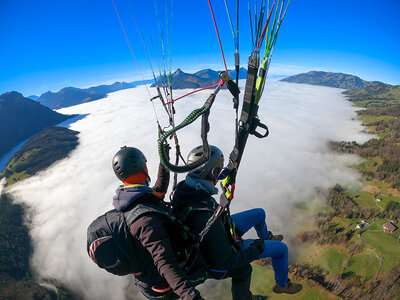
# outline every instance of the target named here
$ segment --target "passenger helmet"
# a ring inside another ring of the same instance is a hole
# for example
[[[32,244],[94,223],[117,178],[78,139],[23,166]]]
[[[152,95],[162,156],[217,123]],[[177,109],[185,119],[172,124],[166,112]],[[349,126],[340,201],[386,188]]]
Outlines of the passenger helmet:
[[[209,160],[201,167],[189,173],[192,177],[203,179],[210,179],[216,181],[223,167],[224,161],[224,157],[222,151],[218,148],[216,146],[210,145],[210,152],[211,152]],[[195,162],[203,156],[203,147],[199,146],[190,151],[187,158],[187,163],[189,164]]]
[[[112,161],[113,170],[118,178],[122,181],[135,174],[145,172],[147,159],[144,155],[139,149],[132,147],[128,147],[124,146],[116,153]]]

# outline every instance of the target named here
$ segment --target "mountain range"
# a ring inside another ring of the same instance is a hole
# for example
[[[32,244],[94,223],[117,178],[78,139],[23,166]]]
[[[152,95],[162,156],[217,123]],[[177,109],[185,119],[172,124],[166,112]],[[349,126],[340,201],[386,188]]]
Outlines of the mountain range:
[[[39,102],[43,105],[53,109],[58,109],[84,103],[104,98],[109,93],[125,89],[132,88],[143,83],[143,81],[135,81],[130,83],[124,82],[116,82],[110,85],[102,85],[84,89],[73,87],[66,87],[57,92],[53,92],[49,91],[39,96],[40,97],[33,95],[28,98]],[[201,70],[192,74],[183,72],[181,69],[177,69],[172,75],[172,85],[174,89],[194,89],[206,87],[215,84],[219,82],[219,71],[208,69]],[[156,85],[163,86],[162,82],[167,82],[166,77],[159,76],[157,79],[157,83],[154,83],[150,86],[155,87]],[[239,79],[245,79],[247,75],[247,72],[245,68],[239,68]],[[230,69],[228,72],[231,78],[236,78],[236,71]],[[153,80],[144,80],[148,84],[155,81]]]
[[[202,88],[213,85],[219,82],[219,77],[220,71],[216,71],[211,69],[204,69],[199,71],[192,74],[183,72],[181,69],[177,69],[172,75],[172,85],[173,89],[195,89]],[[152,84],[151,87],[155,87],[156,85],[161,86],[163,85],[163,82],[167,82],[167,77],[159,77],[156,83]],[[239,79],[245,79],[247,75],[247,70],[244,68],[239,68]],[[228,70],[229,75],[232,79],[236,78],[236,70]]]
[[[9,92],[4,94],[0,95],[0,157],[24,140],[39,132],[45,128],[59,123],[71,117],[71,116],[60,114],[41,104],[33,100],[23,97],[23,95],[17,92]]]
[[[281,80],[282,81],[293,83],[301,83],[315,85],[325,86],[344,89],[360,89],[369,86],[382,83],[378,81],[366,81],[356,76],[348,74],[318,71],[311,71],[307,73],[303,73],[288,77]]]
[[[52,109],[57,109],[71,106],[100,99],[105,98],[107,93],[115,92],[116,91],[131,88],[136,86],[136,83],[116,82],[111,85],[103,85],[92,87],[86,89],[82,89],[73,87],[66,87],[57,92],[51,92],[49,91],[43,94],[37,99],[41,104],[46,106]]]

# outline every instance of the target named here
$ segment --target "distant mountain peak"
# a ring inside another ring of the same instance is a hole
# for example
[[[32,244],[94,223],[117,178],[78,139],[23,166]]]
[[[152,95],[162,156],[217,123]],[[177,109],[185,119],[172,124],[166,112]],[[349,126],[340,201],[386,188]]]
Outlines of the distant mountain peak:
[[[329,72],[319,71],[311,71],[299,74],[282,79],[284,81],[294,83],[300,83],[325,86],[346,89],[360,89],[372,85],[376,84],[380,84],[380,82],[372,81],[366,81],[356,76],[350,74],[342,73]]]
[[[184,72],[179,68],[174,72],[172,73],[173,77],[175,75],[183,74],[187,74]]]
[[[0,99],[5,99],[9,100],[7,99],[23,98],[23,95],[21,93],[14,91],[10,91],[12,92],[7,92],[1,95],[0,94]]]
[[[103,85],[82,89],[74,87],[65,87],[57,92],[53,92],[49,91],[43,94],[39,97],[38,101],[44,105],[53,109],[57,109],[84,103],[101,99],[106,97],[106,94],[120,90],[135,87],[135,84],[131,83],[121,82],[116,82],[111,85]]]
[[[15,92],[10,92],[0,95],[0,156],[4,155],[20,142],[45,128],[45,127],[57,124],[67,119],[72,116],[62,115],[50,109],[31,99],[24,97],[21,93]]]

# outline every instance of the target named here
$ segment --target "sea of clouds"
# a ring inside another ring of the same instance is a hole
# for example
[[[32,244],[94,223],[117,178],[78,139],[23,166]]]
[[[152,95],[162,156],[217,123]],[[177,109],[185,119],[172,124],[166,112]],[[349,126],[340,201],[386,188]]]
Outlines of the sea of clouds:
[[[59,113],[87,115],[69,126],[70,129],[79,131],[79,145],[68,157],[52,165],[49,169],[10,188],[17,202],[28,204],[28,220],[34,245],[33,266],[40,278],[57,280],[84,295],[86,299],[125,299],[128,280],[111,275],[100,269],[89,259],[86,250],[86,228],[99,215],[112,208],[111,200],[115,190],[120,183],[113,174],[110,161],[120,147],[125,145],[139,147],[147,155],[150,177],[156,175],[158,165],[156,113],[161,124],[168,124],[165,113],[159,102],[150,103],[148,93],[144,85],[135,88],[112,93],[105,99],[58,110]],[[359,185],[359,175],[347,167],[358,160],[355,156],[333,154],[327,146],[327,142],[344,140],[362,142],[372,137],[362,132],[361,124],[353,119],[356,109],[345,98],[339,89],[271,81],[266,87],[259,112],[260,119],[269,126],[270,136],[265,139],[249,138],[238,176],[235,198],[231,206],[232,213],[255,207],[266,209],[269,228],[289,236],[294,226],[298,226],[301,221],[293,212],[293,205],[299,202],[314,200],[316,187],[328,188],[338,183],[349,185]],[[221,148],[227,158],[233,146],[235,113],[232,107],[232,97],[226,89],[219,93],[211,112],[209,142]],[[194,109],[200,107],[211,92],[203,91],[176,102],[176,123],[180,122]],[[184,155],[200,143],[200,122],[197,121],[178,134]],[[177,96],[186,91],[175,91]],[[155,90],[150,88],[150,93],[154,96]]]

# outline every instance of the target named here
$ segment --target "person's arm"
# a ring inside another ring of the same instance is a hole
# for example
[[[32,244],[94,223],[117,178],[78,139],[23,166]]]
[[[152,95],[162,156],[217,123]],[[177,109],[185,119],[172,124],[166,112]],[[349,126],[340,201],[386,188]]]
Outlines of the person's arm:
[[[258,258],[262,252],[258,247],[253,246],[240,250],[235,250],[228,236],[225,228],[221,219],[218,219],[213,225],[203,240],[201,248],[203,253],[207,256],[207,261],[215,268],[221,270],[231,270],[243,267],[247,265]],[[203,220],[207,221],[207,215],[201,212],[201,216],[196,217],[199,219],[204,219],[199,222],[204,222]]]
[[[175,293],[184,300],[201,299],[200,294],[195,288],[194,284],[189,280],[184,272],[179,266],[171,245],[169,238],[169,234],[167,231],[168,222],[165,217],[158,214],[151,213],[143,216],[134,222],[130,227],[131,234],[138,239],[141,244],[148,250],[154,260],[154,264],[162,277],[164,277]]]
[[[170,173],[168,169],[166,169],[164,165],[160,162],[158,172],[157,179],[154,186],[152,188],[154,191],[162,193],[166,193],[168,189],[170,178]],[[167,144],[162,147],[164,147],[167,158],[169,161],[169,152],[170,148]]]

